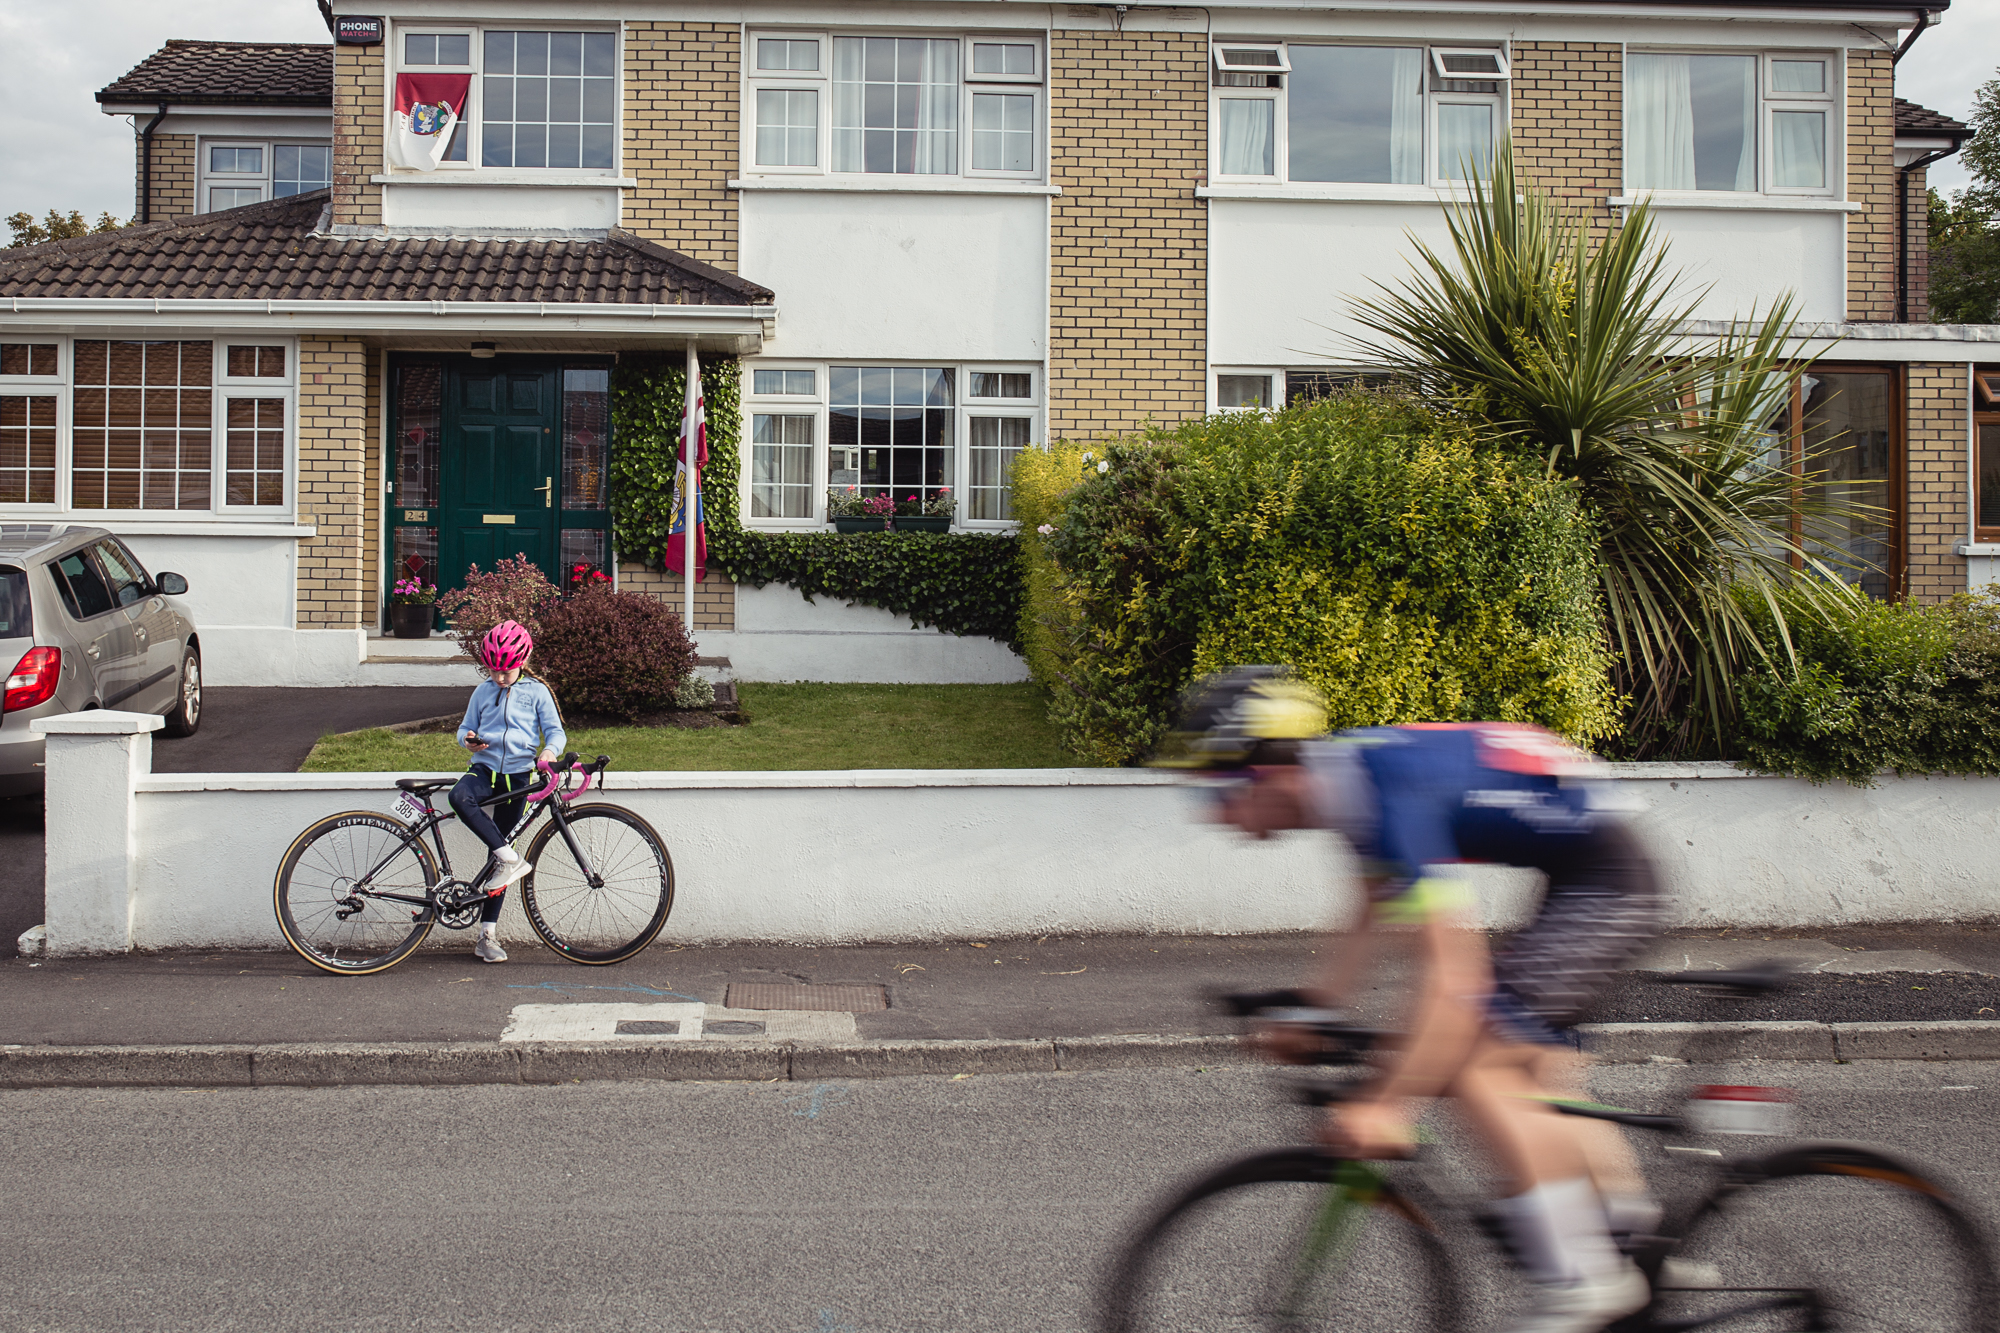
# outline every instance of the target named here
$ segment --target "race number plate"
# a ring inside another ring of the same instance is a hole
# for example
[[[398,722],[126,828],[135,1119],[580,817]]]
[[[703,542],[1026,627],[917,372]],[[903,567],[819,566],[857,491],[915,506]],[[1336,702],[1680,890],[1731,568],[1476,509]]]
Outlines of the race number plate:
[[[1694,1091],[1688,1105],[1688,1120],[1698,1132],[1718,1134],[1753,1135],[1786,1135],[1792,1131],[1794,1094],[1788,1089],[1745,1086],[1703,1086]]]
[[[426,813],[426,807],[422,800],[413,793],[404,792],[399,797],[392,809],[392,814],[405,821],[413,823],[423,818]]]

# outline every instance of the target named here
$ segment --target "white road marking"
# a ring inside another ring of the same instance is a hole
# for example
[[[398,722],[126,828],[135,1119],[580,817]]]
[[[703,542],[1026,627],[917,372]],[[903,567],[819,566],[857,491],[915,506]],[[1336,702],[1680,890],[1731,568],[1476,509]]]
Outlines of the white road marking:
[[[837,1012],[739,1010],[693,1002],[658,1002],[654,1003],[598,1003],[526,1004],[515,1006],[499,1039],[504,1042],[541,1041],[582,1041],[663,1042],[700,1040],[727,1043],[755,1043],[781,1041],[850,1042],[858,1039],[854,1014]],[[618,1024],[633,1021],[678,1023],[678,1032],[618,1033]],[[762,1025],[762,1033],[714,1034],[705,1031],[706,1023],[752,1022]]]

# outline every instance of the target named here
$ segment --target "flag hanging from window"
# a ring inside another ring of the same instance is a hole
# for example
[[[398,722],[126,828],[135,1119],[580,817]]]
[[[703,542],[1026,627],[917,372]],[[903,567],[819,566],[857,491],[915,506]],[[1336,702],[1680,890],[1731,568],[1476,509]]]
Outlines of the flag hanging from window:
[[[664,564],[670,569],[685,573],[687,497],[692,492],[693,499],[695,562],[694,581],[705,581],[707,542],[701,488],[701,471],[708,459],[705,405],[697,362],[686,388],[684,411],[675,479],[674,504]]]
[[[395,110],[389,138],[389,160],[393,165],[429,172],[442,162],[465,109],[471,74],[405,73],[397,76]]]

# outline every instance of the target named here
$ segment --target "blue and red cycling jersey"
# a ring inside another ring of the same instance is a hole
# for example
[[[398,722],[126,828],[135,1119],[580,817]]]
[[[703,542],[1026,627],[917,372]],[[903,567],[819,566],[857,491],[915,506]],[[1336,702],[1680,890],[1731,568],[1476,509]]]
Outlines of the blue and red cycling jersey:
[[[1353,730],[1301,747],[1300,761],[1317,782],[1324,825],[1346,835],[1373,875],[1407,881],[1426,865],[1464,860],[1537,867],[1562,843],[1590,836],[1625,806],[1618,798],[1606,764],[1540,728],[1524,724],[1478,722],[1419,724]]]

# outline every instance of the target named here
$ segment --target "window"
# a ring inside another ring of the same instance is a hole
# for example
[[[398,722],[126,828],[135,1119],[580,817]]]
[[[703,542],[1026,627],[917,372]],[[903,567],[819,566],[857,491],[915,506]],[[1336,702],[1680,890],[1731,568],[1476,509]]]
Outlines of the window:
[[[289,350],[284,344],[223,344],[218,377],[224,460],[221,503],[224,507],[271,508],[286,504],[288,419],[291,408]]]
[[[851,173],[890,176],[965,176],[1032,177],[1040,172],[1042,46],[1028,38],[937,38],[785,33],[754,36],[746,109],[748,169],[761,172]]]
[[[1832,54],[1771,55],[1633,52],[1626,57],[1626,186],[1633,190],[1799,193],[1828,193],[1833,186],[1834,98],[1836,68]]]
[[[1214,48],[1215,171],[1218,178],[1416,186],[1451,182],[1483,169],[1506,123],[1505,88],[1511,71],[1505,52],[1497,48],[1337,45],[1293,42],[1273,45],[1218,42]]]
[[[0,503],[49,505],[55,502],[57,422],[57,399],[55,395],[0,395]]]
[[[207,342],[77,340],[75,347],[75,386],[73,390],[73,505],[80,509],[210,509],[213,345]]]
[[[1819,366],[1800,378],[1791,400],[1767,426],[1773,465],[1799,465],[1796,441],[1811,455],[1812,483],[1804,488],[1808,498],[1872,507],[1873,511],[1835,520],[1815,519],[1809,527],[1795,514],[1793,535],[1848,582],[1875,599],[1885,600],[1899,592],[1902,578],[1898,519],[1901,402],[1895,370]]]
[[[618,39],[616,32],[497,29],[442,31],[407,29],[400,33],[397,71],[411,73],[461,73],[471,75],[472,94],[443,160],[444,166],[612,172],[617,163]]]
[[[609,449],[611,433],[609,369],[595,366],[570,366],[563,369],[562,429],[563,433],[562,526],[559,536],[560,565],[566,585],[579,564],[598,572],[609,572]]]
[[[615,161],[616,35],[606,32],[486,31],[483,46],[481,159],[483,166],[610,169]]]
[[[1268,409],[1274,406],[1275,400],[1272,390],[1274,375],[1270,373],[1232,373],[1217,373],[1215,402],[1217,410]]]
[[[223,142],[203,139],[198,157],[201,178],[198,189],[203,211],[211,212],[328,188],[331,180],[331,145],[324,143]]]
[[[104,539],[93,544],[92,551],[109,587],[112,599],[116,605],[125,606],[143,599],[150,580],[138,561],[115,539]]]
[[[750,367],[744,409],[750,440],[743,478],[745,513],[754,525],[795,528],[825,521],[824,497],[829,488],[890,495],[900,502],[951,494],[958,525],[1000,527],[1013,520],[1006,479],[1013,457],[1039,437],[1038,369],[1015,366],[894,366],[836,364]]]
[[[394,445],[394,474],[391,490],[392,501],[394,577],[438,582],[438,517],[442,406],[442,366],[433,362],[416,362],[395,366],[397,435]]]
[[[60,558],[48,566],[48,571],[60,594],[66,610],[73,620],[81,621],[110,611],[115,605],[109,589],[89,554],[89,547]]]
[[[60,376],[59,343],[43,343],[0,342],[0,378],[54,378]]]

